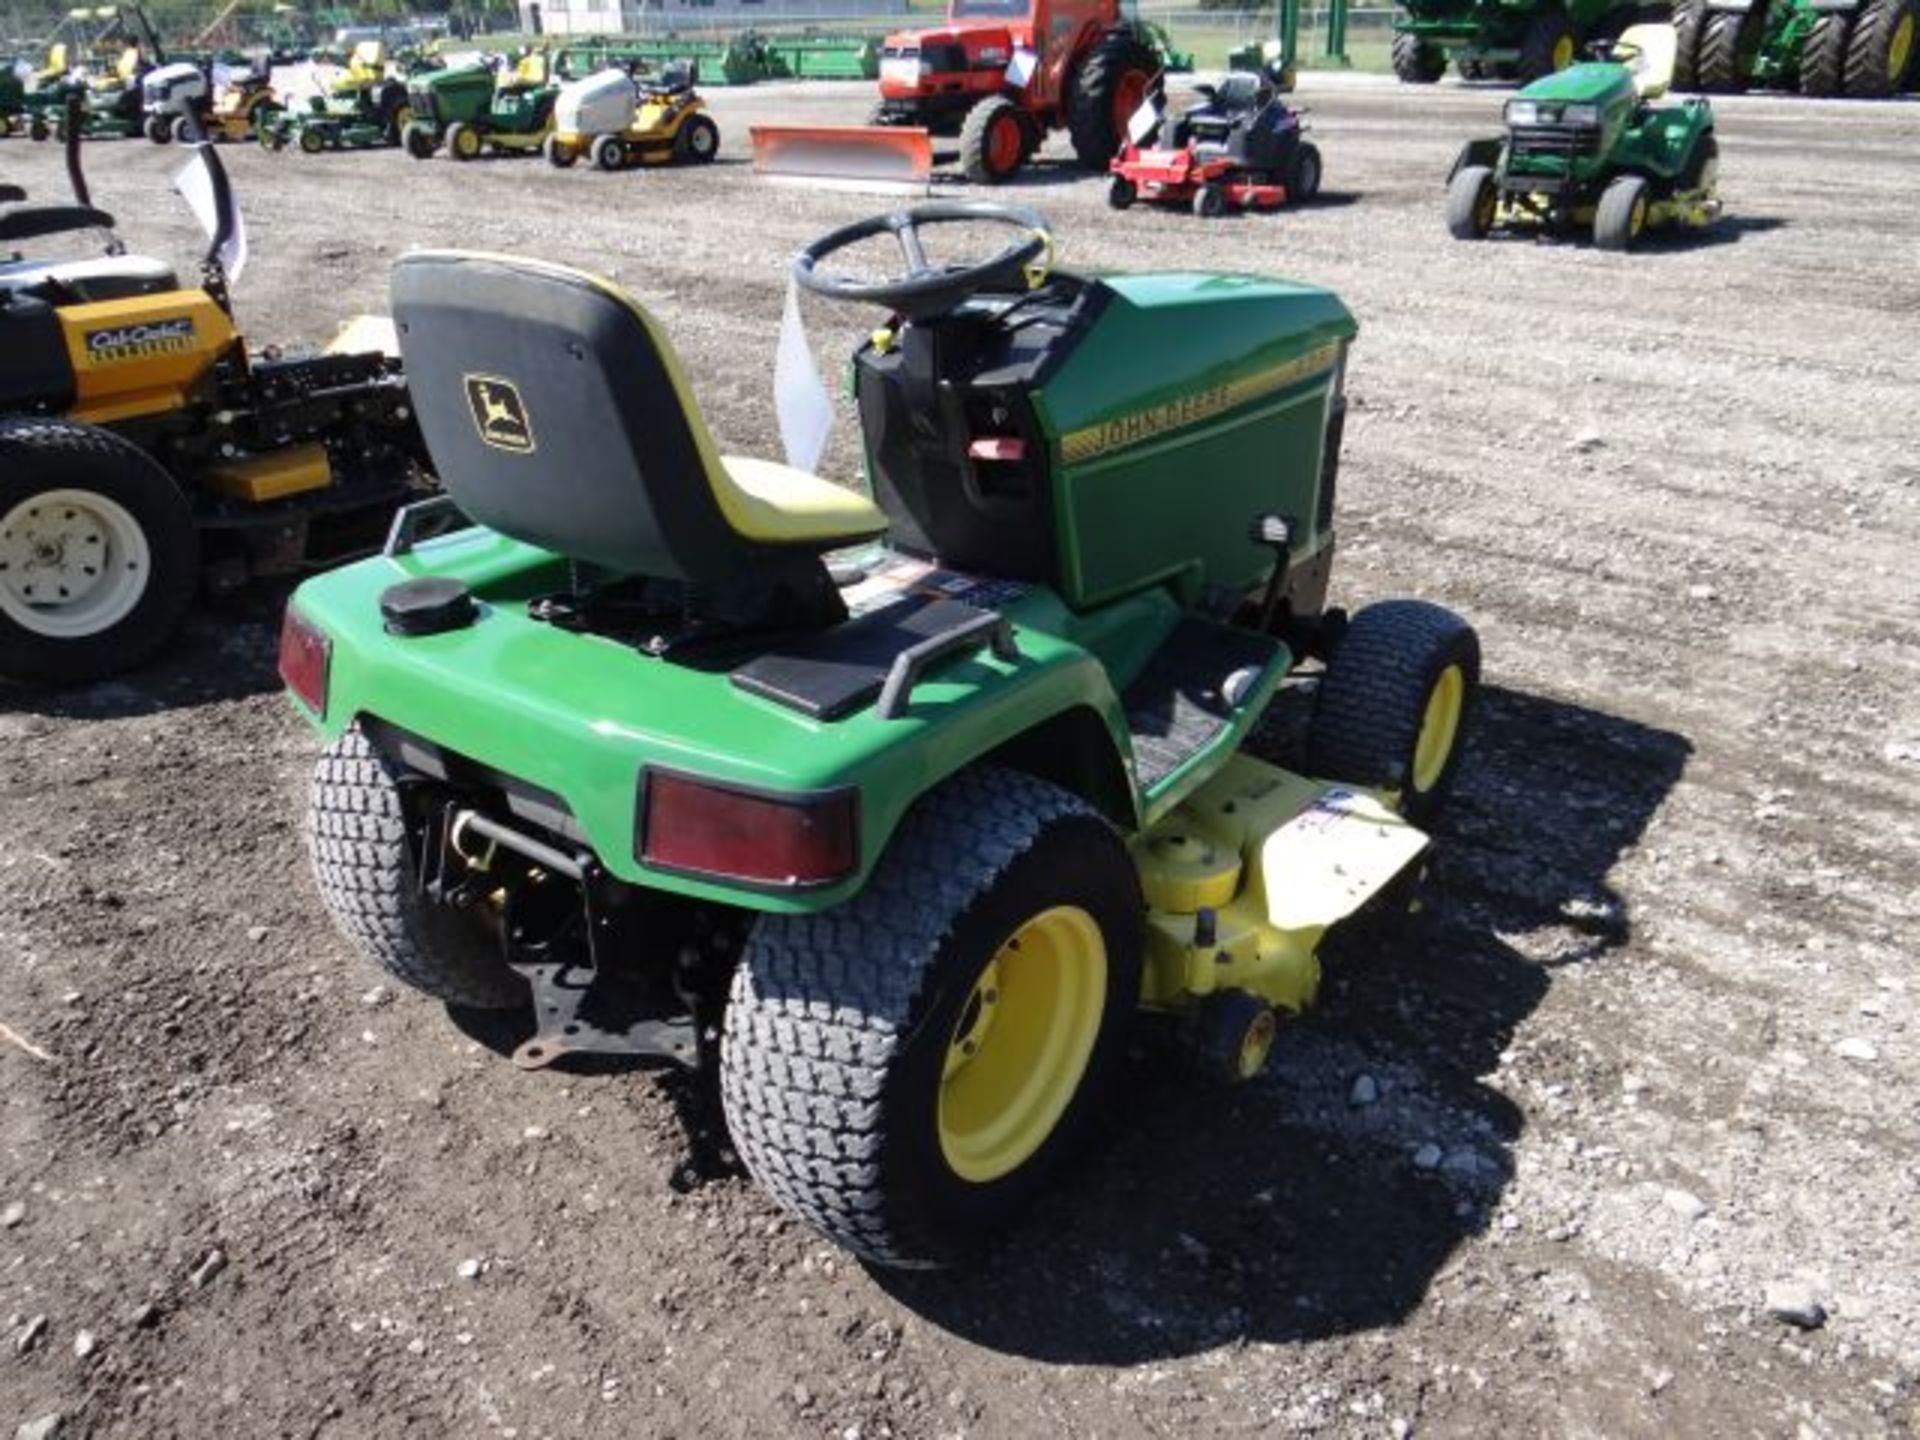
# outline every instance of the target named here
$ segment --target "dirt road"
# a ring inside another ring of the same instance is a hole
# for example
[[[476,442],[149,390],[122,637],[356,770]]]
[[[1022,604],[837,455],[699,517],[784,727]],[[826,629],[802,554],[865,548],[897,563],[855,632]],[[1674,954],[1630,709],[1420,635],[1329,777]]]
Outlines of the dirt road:
[[[1013,192],[1052,216],[1067,265],[1272,270],[1334,286],[1360,316],[1344,467],[1340,598],[1430,595],[1481,627],[1491,692],[1440,851],[1433,904],[1405,954],[1355,957],[1256,1086],[1206,1093],[1142,1059],[1128,1072],[1107,1147],[976,1268],[908,1277],[867,1273],[788,1220],[721,1162],[700,1096],[650,1073],[522,1074],[428,1003],[385,985],[332,934],[310,885],[298,830],[314,741],[274,688],[275,594],[200,613],[173,658],[126,680],[61,695],[0,694],[0,1019],[52,1058],[0,1043],[0,1426],[60,1413],[70,1435],[935,1436],[1887,1434],[1920,1427],[1920,973],[1920,626],[1920,346],[1920,107],[1744,99],[1718,105],[1728,219],[1711,238],[1621,258],[1575,246],[1451,243],[1440,225],[1441,182],[1456,144],[1495,121],[1502,93],[1307,76],[1301,95],[1327,159],[1327,199],[1304,212],[1203,224],[1182,213],[1108,212],[1101,185],[1056,163]],[[255,340],[321,341],[348,311],[381,307],[391,257],[422,243],[538,253],[616,274],[662,318],[725,445],[775,451],[768,387],[787,256],[875,200],[766,187],[743,163],[752,118],[859,119],[860,86],[716,92],[724,162],[707,171],[608,176],[522,164],[227,152],[255,249],[238,301]],[[194,233],[163,181],[178,156],[131,141],[89,148],[96,193],[137,247],[185,258]],[[53,149],[0,143],[0,178],[61,195]],[[1768,1315],[1768,1288],[1788,1285],[1828,1315],[1811,1331]],[[870,317],[811,309],[821,353],[845,351]]]

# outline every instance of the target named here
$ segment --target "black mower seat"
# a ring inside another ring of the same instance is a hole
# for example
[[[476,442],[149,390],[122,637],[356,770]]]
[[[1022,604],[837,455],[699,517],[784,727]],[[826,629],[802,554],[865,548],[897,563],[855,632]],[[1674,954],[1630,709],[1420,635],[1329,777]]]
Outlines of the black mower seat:
[[[694,582],[732,579],[777,552],[816,554],[880,534],[888,526],[884,514],[863,495],[775,462],[719,455],[673,352],[653,319],[618,286],[584,272],[532,260],[453,252],[419,252],[400,259],[393,280],[393,311],[414,405],[438,475],[461,509],[474,520],[520,540],[627,575]]]
[[[180,288],[174,270],[163,261],[134,254],[54,261],[22,261],[0,262],[0,292],[35,296],[55,302],[90,303],[166,292]]]

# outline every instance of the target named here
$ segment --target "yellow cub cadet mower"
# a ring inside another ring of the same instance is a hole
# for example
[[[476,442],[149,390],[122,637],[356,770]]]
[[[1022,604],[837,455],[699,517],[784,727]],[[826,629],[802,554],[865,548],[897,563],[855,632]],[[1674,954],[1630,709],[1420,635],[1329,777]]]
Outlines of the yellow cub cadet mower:
[[[554,102],[554,129],[542,148],[553,166],[566,169],[584,155],[600,170],[612,171],[639,165],[712,162],[719,150],[720,131],[693,85],[691,66],[683,61],[669,65],[657,79],[635,76],[622,69],[607,69],[565,85]]]
[[[422,448],[395,348],[377,320],[356,321],[326,353],[297,358],[253,355],[236,328],[228,295],[228,266],[245,253],[224,168],[196,124],[192,141],[201,170],[182,177],[211,238],[198,284],[182,285],[164,261],[124,253],[110,215],[93,207],[80,168],[76,97],[65,130],[74,206],[26,207],[16,188],[0,188],[0,677],[37,683],[76,683],[124,670],[149,656],[173,632],[203,577],[213,589],[231,588],[251,575],[296,571],[311,557],[372,547],[395,506],[422,488]],[[22,255],[19,243],[87,230],[107,232],[106,253],[64,260]]]

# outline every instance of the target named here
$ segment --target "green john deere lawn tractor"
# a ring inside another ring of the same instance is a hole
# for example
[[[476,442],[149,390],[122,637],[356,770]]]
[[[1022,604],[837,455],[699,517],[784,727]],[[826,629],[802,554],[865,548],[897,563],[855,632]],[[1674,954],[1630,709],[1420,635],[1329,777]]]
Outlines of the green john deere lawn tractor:
[[[325,96],[310,96],[305,110],[291,105],[259,128],[261,142],[268,150],[281,151],[292,145],[308,155],[331,150],[365,149],[399,144],[413,116],[407,81],[392,72],[382,42],[369,40],[356,45],[345,71],[333,79]]]
[[[1706,227],[1722,209],[1717,192],[1718,154],[1712,111],[1705,99],[1689,98],[1675,105],[1654,106],[1669,85],[1676,43],[1672,25],[1633,26],[1616,41],[1594,42],[1595,59],[1527,86],[1505,104],[1506,135],[1469,142],[1461,151],[1448,178],[1446,221],[1456,239],[1482,239],[1497,230],[1590,229],[1597,248],[1627,250],[1653,229]]]
[[[1617,35],[1637,18],[1643,5],[1617,0],[1440,0],[1403,0],[1394,21],[1391,58],[1395,74],[1404,83],[1434,83],[1444,74],[1449,57],[1464,80],[1515,79],[1524,84],[1573,65],[1588,42]]]
[[[416,159],[429,159],[444,145],[455,160],[474,160],[488,150],[511,154],[537,154],[554,127],[554,101],[559,88],[551,76],[547,55],[533,50],[516,62],[510,71],[497,75],[492,65],[480,64],[426,72],[414,78],[407,87],[412,118],[401,138],[405,149]]]
[[[1886,98],[1913,88],[1920,79],[1920,0],[1679,0],[1673,15],[1679,38],[1675,85],[1715,93],[1735,93],[1751,87],[1794,89],[1810,97]]]
[[[534,1067],[573,1051],[630,1053],[717,1071],[729,1125],[745,1163],[774,1197],[838,1242],[881,1263],[935,1263],[1000,1232],[1098,1111],[1136,1010],[1149,1012],[1215,1076],[1247,1079],[1264,1065],[1278,1020],[1313,1001],[1325,936],[1404,891],[1456,769],[1478,682],[1478,641],[1464,620],[1421,600],[1386,601],[1349,616],[1327,604],[1351,314],[1331,292],[1268,278],[1188,272],[1087,278],[1047,270],[1053,243],[1043,216],[1019,207],[945,202],[871,219],[818,239],[795,260],[796,281],[825,298],[878,305],[888,316],[850,365],[875,501],[795,468],[717,452],[660,325],[610,282],[541,262],[427,251],[398,262],[395,317],[424,436],[466,527],[420,542],[415,529],[446,520],[440,502],[402,512],[384,555],[305,582],[287,609],[280,665],[299,708],[328,741],[312,789],[309,832],[318,885],[344,934],[405,982],[458,1005],[528,1008],[534,1026],[515,1058]],[[1281,689],[1312,712],[1287,769],[1245,749]],[[930,265],[924,232],[962,222],[1012,236],[985,259]],[[829,267],[846,248],[889,236],[906,256],[905,274],[869,283]]]

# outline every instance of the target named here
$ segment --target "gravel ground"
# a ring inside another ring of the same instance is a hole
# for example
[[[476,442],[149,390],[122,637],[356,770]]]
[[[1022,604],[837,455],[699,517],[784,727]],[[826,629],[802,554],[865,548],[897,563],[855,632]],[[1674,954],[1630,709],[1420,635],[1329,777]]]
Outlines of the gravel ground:
[[[314,740],[274,689],[275,592],[200,612],[170,660],[75,693],[0,695],[0,1019],[44,1054],[0,1048],[0,1424],[65,1416],[65,1434],[369,1436],[1883,1434],[1920,1427],[1916,918],[1920,869],[1920,460],[1915,449],[1919,107],[1744,99],[1719,105],[1727,220],[1710,236],[1621,258],[1571,244],[1453,244],[1440,226],[1441,184],[1456,144],[1495,121],[1501,92],[1308,75],[1302,93],[1328,166],[1326,201],[1297,214],[1217,221],[1104,206],[1102,185],[1055,162],[1013,192],[1053,217],[1066,265],[1273,270],[1334,286],[1360,316],[1343,476],[1341,599],[1425,594],[1480,626],[1490,688],[1421,927],[1392,955],[1349,956],[1261,1083],[1223,1095],[1134,1063],[1105,1146],[978,1266],[940,1275],[870,1274],[786,1219],[727,1166],[701,1093],[646,1071],[521,1074],[434,1005],[384,986],[330,931],[297,835]],[[321,342],[349,311],[381,307],[391,257],[421,243],[533,252],[615,273],[662,317],[726,446],[774,452],[769,379],[787,255],[875,200],[765,186],[743,162],[754,118],[859,119],[862,87],[716,92],[724,162],[703,173],[555,173],[536,163],[416,164],[395,151],[316,158],[227,152],[256,252],[238,300],[255,341]],[[186,257],[194,236],[163,180],[178,158],[133,142],[89,148],[96,194],[139,248]],[[0,177],[61,195],[54,150],[0,144]],[[870,321],[823,307],[809,313],[822,353],[845,349]]]

